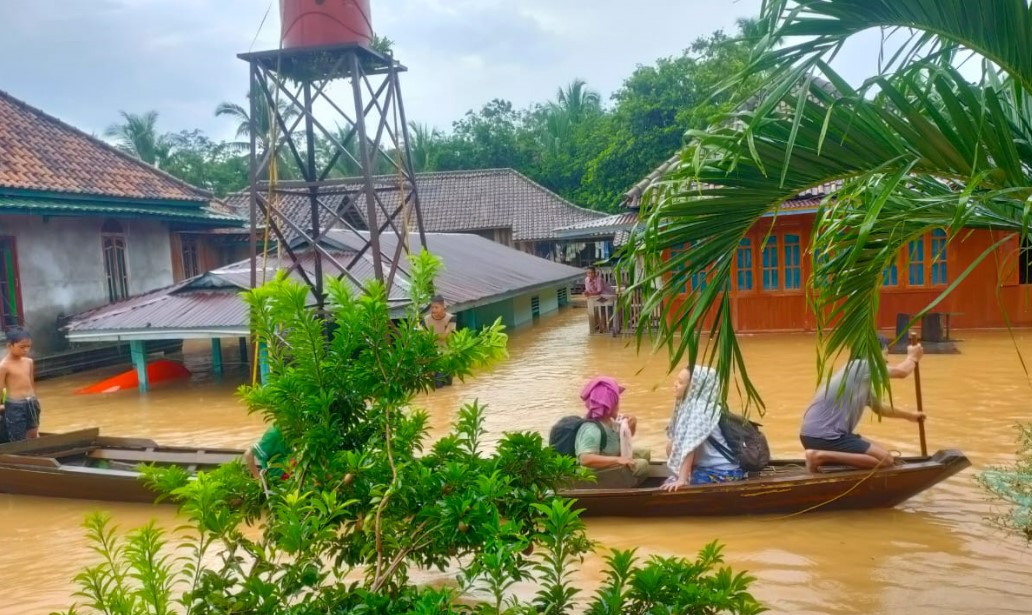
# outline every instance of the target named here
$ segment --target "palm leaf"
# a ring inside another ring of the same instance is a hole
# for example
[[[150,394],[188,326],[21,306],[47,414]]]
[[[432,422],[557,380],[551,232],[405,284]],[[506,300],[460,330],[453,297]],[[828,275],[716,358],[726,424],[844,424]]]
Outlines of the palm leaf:
[[[731,263],[742,237],[766,216],[776,216],[779,205],[806,190],[840,181],[820,210],[812,242],[813,252],[829,256],[817,266],[810,282],[810,297],[818,318],[821,351],[818,364],[823,377],[827,364],[846,349],[880,367],[872,377],[878,388],[887,382],[874,331],[881,271],[912,238],[936,228],[948,228],[955,234],[961,227],[1006,230],[1027,234],[1029,223],[1025,202],[1030,195],[1029,169],[1023,160],[1030,160],[1027,105],[1017,106],[1013,79],[995,71],[996,83],[970,84],[945,61],[914,61],[913,65],[873,79],[854,90],[822,61],[810,62],[805,69],[782,72],[796,80],[779,83],[751,109],[740,110],[707,131],[695,133],[680,162],[646,192],[642,209],[643,233],[637,234],[631,251],[644,268],[633,287],[645,295],[645,308],[663,311],[658,340],[670,348],[674,365],[682,360],[715,362],[727,395],[732,379],[750,402],[763,403],[747,377],[730,316],[727,294],[713,290],[731,287]],[[675,272],[688,279],[709,269],[712,285],[677,302],[678,288],[668,282]],[[666,258],[671,248],[684,245],[691,248]],[[951,290],[971,271],[959,274]],[[809,77],[816,69],[826,81]],[[639,344],[647,330],[639,330]]]

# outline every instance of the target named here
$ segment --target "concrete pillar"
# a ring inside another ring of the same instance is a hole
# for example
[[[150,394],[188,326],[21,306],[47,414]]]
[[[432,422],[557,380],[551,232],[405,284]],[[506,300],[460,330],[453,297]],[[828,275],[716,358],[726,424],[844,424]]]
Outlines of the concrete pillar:
[[[145,343],[139,340],[130,341],[130,347],[131,357],[138,376],[138,389],[141,393],[145,393],[149,390],[149,385],[146,360]]]
[[[270,370],[268,360],[268,352],[266,344],[263,342],[259,342],[259,365],[260,377],[262,384],[268,383],[267,382]]]
[[[221,340],[218,338],[211,338],[212,358],[212,363],[213,373],[219,376],[223,375],[223,368],[222,355]]]

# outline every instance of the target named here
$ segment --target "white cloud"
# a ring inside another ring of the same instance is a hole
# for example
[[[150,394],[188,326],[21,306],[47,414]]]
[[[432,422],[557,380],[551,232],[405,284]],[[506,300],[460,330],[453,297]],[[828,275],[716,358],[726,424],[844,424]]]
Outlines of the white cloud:
[[[152,109],[161,113],[161,130],[202,129],[217,138],[230,138],[235,127],[229,120],[214,117],[213,110],[223,100],[242,102],[247,88],[246,64],[235,56],[240,52],[276,48],[279,34],[278,1],[255,0],[31,0],[11,9],[12,0],[4,0],[0,33],[0,88],[88,131],[99,132],[117,119],[118,110],[141,112]],[[552,97],[557,88],[579,77],[608,97],[636,67],[679,52],[697,38],[718,29],[734,30],[735,18],[756,15],[761,0],[720,1],[701,0],[372,0],[372,18],[377,31],[395,41],[396,57],[410,68],[402,83],[409,118],[446,128],[466,111],[495,98],[508,98],[518,107]],[[873,67],[870,47],[861,48],[848,62]],[[268,18],[259,31],[261,20],[270,8]]]

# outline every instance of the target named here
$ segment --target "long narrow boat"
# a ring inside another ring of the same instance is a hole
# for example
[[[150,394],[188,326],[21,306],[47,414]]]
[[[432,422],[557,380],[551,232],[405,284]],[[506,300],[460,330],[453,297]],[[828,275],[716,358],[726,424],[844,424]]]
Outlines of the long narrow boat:
[[[97,428],[58,434],[43,435],[39,438],[0,445],[0,492],[24,495],[59,497],[124,502],[154,502],[158,494],[150,490],[140,478],[139,465],[144,464],[163,466],[179,466],[191,471],[210,469],[239,458],[242,451],[222,449],[203,449],[161,446],[149,439],[101,436]]]
[[[959,450],[945,450],[928,457],[902,458],[896,466],[870,471],[831,467],[816,475],[806,472],[802,459],[774,461],[766,470],[746,480],[732,483],[693,486],[671,493],[658,488],[669,473],[663,464],[653,463],[648,481],[641,487],[625,489],[571,489],[560,494],[577,500],[586,516],[655,517],[690,516],[724,516],[758,514],[789,514],[813,511],[893,507],[961,471],[971,464]],[[148,439],[101,436],[96,428],[46,436],[37,439],[0,445],[0,493],[129,502],[154,502],[156,495],[140,479],[139,464],[175,465],[191,471],[209,469],[240,458],[239,450],[163,447]]]
[[[817,474],[808,473],[802,460],[776,460],[765,470],[743,481],[693,486],[670,492],[659,489],[669,473],[664,464],[652,463],[650,477],[641,487],[621,489],[570,489],[560,494],[576,499],[585,516],[634,517],[717,516],[773,514],[791,514],[815,511],[885,508],[894,507],[970,466],[969,460],[959,450],[939,450],[933,456],[901,458],[896,465],[872,471],[840,467],[827,467]]]

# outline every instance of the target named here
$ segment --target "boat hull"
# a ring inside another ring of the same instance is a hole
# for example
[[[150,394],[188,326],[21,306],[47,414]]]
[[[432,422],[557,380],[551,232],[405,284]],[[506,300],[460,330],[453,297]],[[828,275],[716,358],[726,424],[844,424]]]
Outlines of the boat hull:
[[[672,492],[664,491],[657,486],[626,489],[582,489],[562,491],[561,495],[575,499],[584,516],[637,517],[715,516],[779,514],[797,514],[807,512],[894,507],[970,466],[968,459],[958,450],[943,450],[928,458],[907,459],[901,464],[876,471],[862,470],[845,470],[816,474],[805,473],[802,460],[777,462],[774,474],[735,482],[693,486]],[[777,468],[794,468],[795,470],[777,474]]]
[[[802,461],[778,461],[762,476],[738,482],[693,486],[669,493],[659,488],[666,468],[661,464],[653,464],[653,477],[645,487],[626,489],[583,489],[560,491],[560,495],[576,499],[585,516],[638,517],[713,516],[780,514],[856,509],[887,508],[897,505],[967,468],[971,462],[958,450],[943,450],[928,458],[910,458],[895,466],[874,471],[844,469],[814,475],[805,472]],[[118,502],[154,503],[159,495],[148,488],[135,468],[142,463],[179,466],[191,471],[210,469],[239,458],[241,450],[163,447],[147,439],[102,437],[95,428],[62,434],[47,435],[38,439],[0,445],[0,492],[33,496],[85,499]]]
[[[120,502],[154,503],[160,496],[141,479],[140,464],[152,464],[160,466],[179,466],[191,472],[210,469],[239,458],[242,451],[226,449],[200,449],[185,447],[163,447],[148,439],[109,437],[100,436],[96,428],[61,434],[48,434],[36,439],[0,445],[0,493]]]

